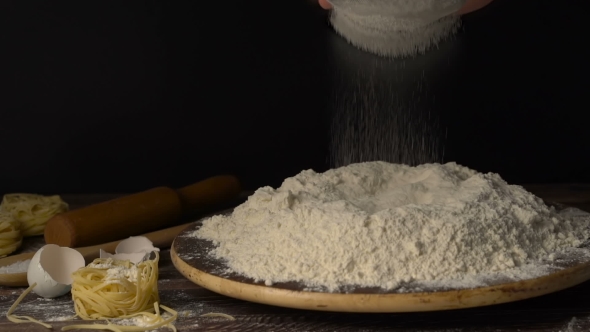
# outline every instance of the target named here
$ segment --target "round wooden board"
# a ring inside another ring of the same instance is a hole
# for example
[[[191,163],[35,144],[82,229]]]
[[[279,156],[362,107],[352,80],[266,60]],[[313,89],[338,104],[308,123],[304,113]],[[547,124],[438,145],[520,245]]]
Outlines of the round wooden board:
[[[267,287],[263,282],[256,282],[252,279],[227,271],[227,266],[221,261],[213,258],[207,254],[215,246],[210,242],[190,235],[202,225],[198,220],[178,235],[171,248],[172,260],[176,268],[187,278],[198,285],[217,293],[242,300],[271,305],[291,308],[322,311],[379,313],[433,311],[457,309],[484,306],[522,300],[543,295],[574,286],[590,279],[590,255],[566,257],[551,265],[552,272],[533,279],[509,282],[498,280],[489,286],[465,289],[457,289],[433,290],[411,293],[386,292],[379,289],[357,288],[345,293],[336,293],[307,291],[305,286],[296,282],[276,284]]]

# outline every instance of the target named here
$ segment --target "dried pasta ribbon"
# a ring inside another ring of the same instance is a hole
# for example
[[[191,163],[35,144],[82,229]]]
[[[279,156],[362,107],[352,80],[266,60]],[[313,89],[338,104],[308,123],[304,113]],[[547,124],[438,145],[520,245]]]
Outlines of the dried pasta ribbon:
[[[33,323],[41,325],[48,329],[52,329],[52,326],[29,316],[18,316],[13,314],[16,309],[18,305],[32,290],[37,284],[33,283],[21,294],[9,309],[6,314],[8,320],[14,323]]]
[[[10,214],[4,212],[0,212],[0,258],[9,255],[21,247],[22,241],[23,236],[21,230],[21,223],[13,218]]]
[[[128,260],[119,260],[111,258],[102,258],[96,259],[89,265],[76,271],[72,275],[73,282],[71,291],[76,313],[79,317],[85,320],[120,319],[144,316],[151,325],[147,327],[127,326],[116,325],[110,322],[105,325],[74,325],[62,328],[63,331],[78,328],[107,329],[113,331],[148,331],[165,325],[175,331],[177,330],[171,323],[177,318],[177,312],[169,308],[159,304],[159,296],[157,287],[159,254],[155,251],[156,259],[144,261],[136,265]],[[160,313],[160,306],[171,316],[165,319]]]
[[[137,314],[119,317],[122,319],[143,316],[152,324],[148,326],[134,326],[118,325],[109,321],[105,324],[79,324],[66,326],[61,329],[64,331],[79,329],[108,330],[115,332],[147,331],[151,331],[162,327],[169,327],[173,332],[177,332],[176,327],[172,323],[178,316],[178,312],[164,305],[160,305],[156,302],[154,305],[154,313],[148,312],[137,313]],[[167,318],[163,318],[159,310],[160,307],[171,315]]]
[[[45,196],[33,194],[14,193],[4,195],[2,202],[0,205],[0,211],[10,214],[13,218],[21,223],[21,227],[22,235],[26,237],[31,236],[39,235],[43,234],[47,221],[57,214],[68,211],[68,204],[62,200],[60,196],[56,195],[50,196]]]
[[[224,313],[205,313],[207,314],[202,314],[201,317],[220,317],[225,318],[232,321],[236,320],[235,317],[232,316]]]
[[[178,318],[178,312],[166,306],[159,304],[159,298],[157,286],[159,253],[155,252],[155,259],[142,262],[136,265],[127,260],[118,260],[111,258],[97,259],[87,266],[80,269],[73,273],[72,296],[77,316],[85,320],[106,320],[107,324],[75,324],[63,327],[62,331],[79,329],[102,330],[109,330],[115,332],[150,331],[162,327],[167,327],[173,331],[178,331],[172,323]],[[28,316],[18,316],[13,314],[19,304],[24,298],[37,285],[34,283],[24,291],[10,308],[6,315],[8,320],[15,323],[36,323],[51,330],[52,326]],[[115,320],[131,318],[141,317],[146,326],[118,325]],[[166,316],[161,315],[160,308],[167,312]]]

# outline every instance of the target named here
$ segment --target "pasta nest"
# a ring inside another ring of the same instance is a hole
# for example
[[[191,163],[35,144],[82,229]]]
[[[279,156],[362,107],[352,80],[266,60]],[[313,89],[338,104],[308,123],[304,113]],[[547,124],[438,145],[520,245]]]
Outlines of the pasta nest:
[[[21,223],[13,218],[10,214],[4,212],[0,212],[0,258],[9,255],[21,247],[22,241],[23,236],[21,230]]]
[[[14,193],[16,194],[5,194],[0,205],[0,212],[11,214],[13,218],[21,223],[21,227],[22,235],[26,237],[39,235],[43,234],[46,225],[49,219],[58,214],[68,211],[69,208],[67,203],[63,201],[59,195],[46,196],[31,194]]]

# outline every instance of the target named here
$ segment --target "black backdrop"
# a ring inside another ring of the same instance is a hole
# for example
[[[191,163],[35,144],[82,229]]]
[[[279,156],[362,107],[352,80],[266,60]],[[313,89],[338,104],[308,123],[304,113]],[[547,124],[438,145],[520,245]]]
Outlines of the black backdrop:
[[[280,184],[282,179],[309,167],[321,171],[327,169],[329,129],[333,93],[346,94],[351,81],[370,72],[378,87],[394,83],[399,87],[421,74],[433,101],[424,105],[438,123],[447,161],[456,161],[478,170],[498,172],[510,182],[590,182],[590,167],[587,113],[588,61],[585,0],[497,0],[484,10],[465,16],[463,29],[459,36],[426,55],[402,61],[380,59],[354,49],[331,31],[326,22],[326,13],[308,0],[210,1],[49,1],[1,0],[0,4],[1,80],[4,86],[0,91],[0,192],[78,193],[136,191],[159,185],[181,186],[215,174],[227,172],[238,174],[247,188]]]

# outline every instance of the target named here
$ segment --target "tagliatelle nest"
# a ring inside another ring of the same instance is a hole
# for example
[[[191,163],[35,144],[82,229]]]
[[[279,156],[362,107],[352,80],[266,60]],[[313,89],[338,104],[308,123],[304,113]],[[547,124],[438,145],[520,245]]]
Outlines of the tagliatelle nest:
[[[13,218],[10,214],[0,212],[0,257],[7,256],[15,251],[21,246],[23,237],[21,231],[21,223]]]
[[[47,221],[55,215],[68,211],[68,204],[62,200],[60,196],[56,195],[50,196],[45,196],[33,194],[28,194],[17,193],[13,194],[8,194],[4,195],[0,208],[0,212],[8,214],[21,224],[22,236],[33,236],[43,234]]]

